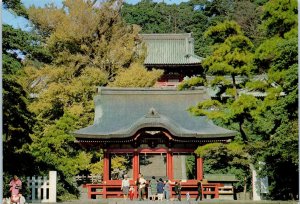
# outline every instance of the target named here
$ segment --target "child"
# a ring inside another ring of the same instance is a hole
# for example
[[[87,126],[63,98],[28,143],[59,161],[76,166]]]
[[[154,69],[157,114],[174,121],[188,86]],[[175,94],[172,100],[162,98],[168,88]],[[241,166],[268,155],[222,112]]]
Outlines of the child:
[[[190,199],[190,195],[188,191],[186,194],[186,198],[188,202]]]
[[[129,194],[130,200],[133,200],[134,194],[135,189],[134,188],[132,185],[129,190]]]

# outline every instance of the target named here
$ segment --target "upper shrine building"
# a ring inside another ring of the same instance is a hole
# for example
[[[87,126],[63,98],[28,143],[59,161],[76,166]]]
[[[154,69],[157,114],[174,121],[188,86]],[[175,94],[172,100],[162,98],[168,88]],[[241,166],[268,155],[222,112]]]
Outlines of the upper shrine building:
[[[178,91],[175,87],[186,76],[191,76],[201,73],[201,57],[194,55],[194,43],[191,34],[141,34],[147,46],[147,56],[145,62],[146,67],[151,68],[164,69],[164,75],[159,81],[156,88],[119,88],[99,87],[97,94],[94,99],[95,103],[95,116],[93,125],[86,127],[75,132],[77,141],[87,148],[104,149],[103,183],[87,185],[89,198],[93,198],[98,194],[105,198],[122,196],[122,192],[120,188],[122,176],[127,173],[132,185],[140,172],[148,179],[153,176],[174,181],[182,180],[182,196],[189,191],[193,198],[197,193],[197,181],[206,178],[208,182],[204,194],[217,198],[220,194],[218,188],[222,188],[222,184],[205,176],[203,172],[203,159],[194,154],[197,147],[208,143],[217,142],[226,143],[233,139],[236,132],[216,126],[204,116],[194,116],[187,110],[192,106],[209,98],[205,87],[198,87],[193,90]],[[117,171],[111,168],[112,159],[118,156],[125,157],[128,162],[124,171]],[[233,182],[234,178],[227,178],[226,182]]]
[[[144,65],[149,69],[155,68],[156,69],[164,69],[164,74],[159,80],[156,86],[176,86],[180,82],[187,76],[190,77],[194,75],[198,75],[202,73],[202,68],[201,64],[202,58],[194,54],[194,40],[191,35],[191,33],[185,33],[181,34],[141,34],[140,36],[145,44],[147,48],[147,53]]]

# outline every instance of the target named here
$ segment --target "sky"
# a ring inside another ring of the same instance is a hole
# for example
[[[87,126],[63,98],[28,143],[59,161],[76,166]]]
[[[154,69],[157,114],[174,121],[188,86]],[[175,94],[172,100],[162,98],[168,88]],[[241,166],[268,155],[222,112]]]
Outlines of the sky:
[[[2,23],[11,25],[15,28],[20,28],[23,30],[28,31],[31,29],[30,24],[27,20],[21,17],[18,17],[13,14],[7,10],[6,9],[2,9]],[[33,5],[37,7],[42,7],[46,4],[48,4],[52,3],[57,6],[60,7],[62,6],[62,0],[21,0],[21,1],[27,9],[28,8]],[[164,1],[168,4],[174,4],[172,3],[179,4],[180,2],[184,2],[189,0],[166,0]],[[135,4],[139,2],[139,0],[126,0],[124,1],[131,4]],[[162,1],[164,0],[155,0],[153,1],[158,2]]]

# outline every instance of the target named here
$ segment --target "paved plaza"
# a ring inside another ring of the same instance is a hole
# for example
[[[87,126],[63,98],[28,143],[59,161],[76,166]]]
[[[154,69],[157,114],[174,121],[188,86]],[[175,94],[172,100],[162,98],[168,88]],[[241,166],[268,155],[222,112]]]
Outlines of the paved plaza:
[[[140,201],[134,200],[132,201],[128,200],[124,201],[123,199],[91,199],[87,200],[79,200],[73,201],[59,202],[56,203],[60,204],[155,204],[153,203],[160,204],[232,204],[230,203],[237,204],[297,204],[300,202],[298,201],[271,201],[265,200],[261,201],[243,200],[227,200],[213,199],[198,201],[197,202],[193,200],[188,201],[184,200],[180,202],[178,201],[148,201],[150,200]],[[34,204],[42,204],[40,203],[31,203]]]

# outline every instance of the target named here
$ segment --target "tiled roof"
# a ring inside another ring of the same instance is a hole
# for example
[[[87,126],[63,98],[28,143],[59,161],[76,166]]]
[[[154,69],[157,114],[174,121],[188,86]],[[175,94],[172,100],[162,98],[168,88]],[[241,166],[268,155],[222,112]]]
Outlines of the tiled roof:
[[[206,174],[205,173],[204,178],[211,182],[236,182],[238,181],[235,176],[236,175],[230,174]]]
[[[147,49],[147,55],[144,64],[147,65],[184,65],[201,64],[202,58],[194,54],[194,40],[190,33],[184,33],[182,34],[142,34],[140,35],[146,45]]]
[[[187,110],[190,106],[195,105],[199,102],[208,98],[205,88],[201,87],[196,90],[182,91],[178,91],[173,88],[164,89],[158,88],[115,88],[101,87],[98,94],[95,98],[95,115],[94,124],[88,127],[79,130],[75,132],[77,138],[101,139],[124,138],[132,136],[141,129],[146,128],[162,128],[168,130],[173,136],[184,138],[201,138],[199,139],[221,138],[228,139],[233,138],[236,132],[219,127],[215,125],[205,117],[200,117],[192,116]]]

